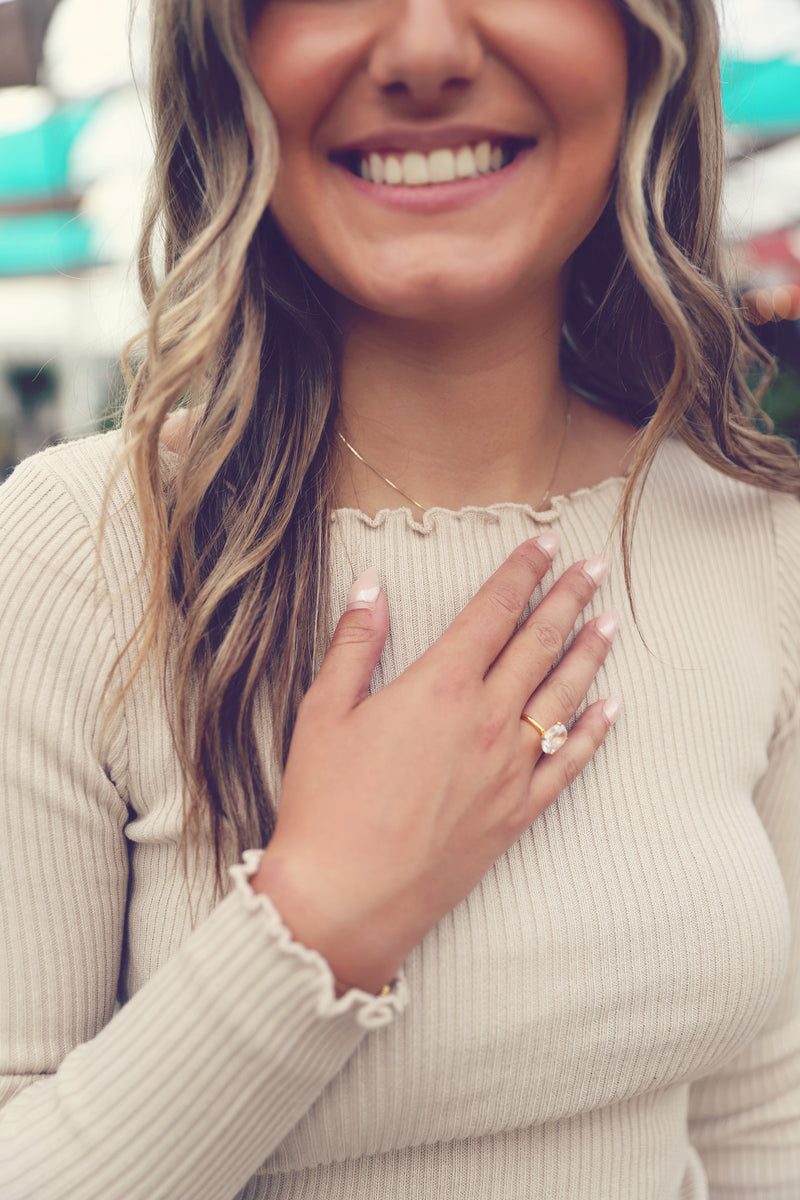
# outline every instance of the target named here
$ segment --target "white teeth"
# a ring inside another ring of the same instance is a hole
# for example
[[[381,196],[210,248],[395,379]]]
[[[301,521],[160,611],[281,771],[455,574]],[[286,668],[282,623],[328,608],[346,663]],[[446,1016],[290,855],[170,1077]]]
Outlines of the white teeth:
[[[456,157],[451,149],[442,149],[432,152],[428,157],[428,170],[431,183],[443,183],[453,181],[457,176],[457,170]]]
[[[404,176],[403,167],[400,159],[395,156],[391,155],[386,158],[384,165],[384,183],[395,186],[404,183]]]
[[[419,152],[409,152],[404,155],[402,162],[404,182],[407,186],[420,186],[428,184],[430,180],[427,157]]]
[[[482,174],[488,174],[491,169],[491,154],[492,148],[490,142],[486,141],[482,141],[477,146],[475,150],[475,160],[478,171]]]
[[[477,173],[477,169],[474,152],[469,146],[465,145],[459,149],[456,159],[456,170],[458,178],[462,179],[474,177]]]
[[[374,151],[360,159],[360,173],[362,178],[377,184],[414,187],[474,178],[500,170],[504,164],[504,153],[502,147],[485,140],[473,146],[463,145],[457,151],[447,148],[436,149],[427,155],[416,151],[408,152],[401,156],[397,154],[382,155]]]

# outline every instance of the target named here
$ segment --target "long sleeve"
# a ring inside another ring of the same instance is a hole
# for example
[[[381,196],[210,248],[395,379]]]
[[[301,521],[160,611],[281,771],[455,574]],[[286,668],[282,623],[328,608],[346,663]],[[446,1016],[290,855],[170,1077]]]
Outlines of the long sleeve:
[[[780,995],[759,1035],[734,1060],[717,1073],[692,1085],[690,1101],[690,1134],[708,1175],[711,1200],[796,1200],[800,1195],[800,504],[790,496],[772,497],[775,541],[777,625],[781,668],[778,723],[769,748],[768,767],[756,790],[753,801],[775,852],[787,891],[791,929],[789,966]],[[742,697],[742,720],[746,719],[746,697]]]
[[[137,570],[142,535],[128,479],[119,481],[99,559],[94,532],[118,438],[108,435],[54,449],[22,466],[0,492],[0,1194],[17,1200],[404,1200],[410,1195],[513,1200],[799,1200],[800,1188],[800,504],[724,478],[673,439],[662,445],[648,481],[634,545],[634,591],[647,631],[646,643],[634,624],[620,567],[613,569],[591,616],[612,604],[620,611],[620,636],[596,683],[596,695],[623,694],[624,715],[591,764],[407,957],[404,986],[383,1001],[352,992],[337,1002],[324,960],[290,940],[276,912],[246,881],[256,855],[234,869],[231,893],[214,904],[212,855],[198,840],[188,882],[180,863],[181,787],[168,727],[171,663],[156,689],[134,688],[110,721],[102,698],[106,677],[136,626],[147,592]],[[558,526],[563,548],[557,568],[596,552],[610,535],[624,483],[620,478],[558,499],[546,513],[518,505],[429,513],[421,524],[400,508],[370,518],[351,509],[336,512],[331,541],[331,620],[342,610],[353,575],[375,564],[389,601],[392,628],[374,682],[384,687],[425,652],[509,552],[544,526]],[[269,711],[263,706],[264,749],[269,749]]]
[[[105,578],[90,523],[44,455],[25,463],[0,491],[0,1102],[0,1196],[13,1200],[230,1200],[314,1102],[368,1032],[393,1021],[404,992],[380,1000],[354,992],[336,1001],[329,970],[321,957],[293,942],[266,898],[252,894],[244,865],[234,869],[234,889],[186,939],[178,951],[115,1013],[120,969],[125,953],[130,874],[126,825],[131,815],[120,789],[128,743],[122,719],[108,721],[103,689],[120,647],[109,596],[123,584]]]

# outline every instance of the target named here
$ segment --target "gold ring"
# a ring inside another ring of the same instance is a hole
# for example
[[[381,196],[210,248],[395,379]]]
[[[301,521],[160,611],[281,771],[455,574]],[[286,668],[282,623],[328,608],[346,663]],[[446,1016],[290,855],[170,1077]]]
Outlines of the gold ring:
[[[522,713],[521,719],[531,725],[540,736],[542,752],[547,755],[555,754],[565,743],[568,737],[568,732],[565,726],[559,722],[546,729],[541,726],[538,722],[526,713]]]

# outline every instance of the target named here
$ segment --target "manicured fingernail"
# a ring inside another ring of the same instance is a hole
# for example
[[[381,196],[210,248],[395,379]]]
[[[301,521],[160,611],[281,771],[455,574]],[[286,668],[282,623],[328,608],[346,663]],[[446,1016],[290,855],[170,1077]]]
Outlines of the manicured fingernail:
[[[610,559],[605,555],[595,555],[584,562],[583,566],[583,570],[590,578],[594,582],[595,586],[599,586],[607,576],[610,565]]]
[[[558,530],[548,530],[541,534],[535,540],[536,545],[552,560],[553,560],[559,548],[561,539]]]
[[[353,583],[348,593],[346,607],[346,611],[361,609],[373,609],[381,590],[380,576],[376,567],[370,567],[361,574]]]
[[[615,610],[609,610],[598,617],[595,622],[595,626],[600,633],[608,642],[612,642],[619,628],[619,613]]]
[[[622,702],[620,697],[615,695],[607,699],[603,705],[603,714],[609,726],[613,725],[619,716]]]

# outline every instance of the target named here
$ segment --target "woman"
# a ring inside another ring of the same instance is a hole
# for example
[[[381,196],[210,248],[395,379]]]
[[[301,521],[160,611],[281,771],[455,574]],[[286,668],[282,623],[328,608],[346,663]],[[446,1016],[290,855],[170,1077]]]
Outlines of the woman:
[[[590,1198],[796,1197],[800,1191],[800,882],[800,704],[798,464],[788,448],[755,426],[758,407],[745,381],[760,358],[725,294],[718,263],[719,123],[715,23],[711,0],[362,0],[269,0],[242,11],[230,0],[159,0],[155,7],[156,189],[140,261],[151,325],[118,434],[47,452],[23,465],[2,492],[6,947],[0,1176],[4,1198],[526,1197]],[[157,283],[153,241],[164,233],[165,279]],[[626,542],[612,536],[622,503]]]

